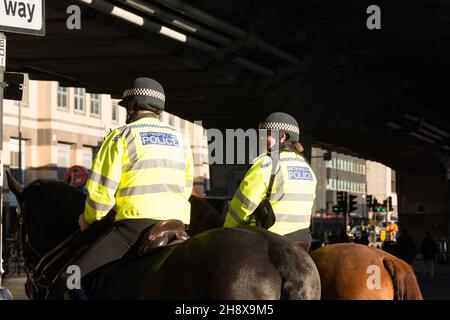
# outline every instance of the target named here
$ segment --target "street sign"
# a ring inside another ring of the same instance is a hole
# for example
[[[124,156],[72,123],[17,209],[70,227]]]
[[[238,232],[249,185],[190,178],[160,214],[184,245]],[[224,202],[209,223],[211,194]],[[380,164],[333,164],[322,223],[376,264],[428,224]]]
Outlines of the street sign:
[[[45,36],[45,0],[2,0],[0,3],[0,32],[17,33],[42,36]]]
[[[6,38],[2,37],[0,37],[0,69],[1,67],[3,71],[4,70],[6,66]],[[1,82],[0,84],[1,86]]]

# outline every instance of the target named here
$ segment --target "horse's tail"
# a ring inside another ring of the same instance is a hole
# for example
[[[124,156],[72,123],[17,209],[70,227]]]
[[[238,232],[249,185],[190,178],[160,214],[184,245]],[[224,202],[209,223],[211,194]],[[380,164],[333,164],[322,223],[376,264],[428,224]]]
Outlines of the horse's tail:
[[[319,300],[321,295],[320,286],[320,279],[318,271],[313,261],[305,251],[298,248],[293,244],[292,245],[277,241],[277,242],[269,244],[268,251],[269,258],[272,264],[276,267],[282,279],[281,300]]]
[[[387,257],[383,259],[383,263],[392,280],[393,284],[394,292],[394,300],[422,300],[423,298],[415,275],[412,267],[405,262],[401,260],[396,258]]]

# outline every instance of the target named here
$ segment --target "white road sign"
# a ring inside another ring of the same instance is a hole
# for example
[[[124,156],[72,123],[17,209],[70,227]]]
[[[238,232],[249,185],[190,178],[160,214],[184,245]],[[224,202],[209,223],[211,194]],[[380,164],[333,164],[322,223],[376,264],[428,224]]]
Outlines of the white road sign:
[[[45,35],[45,0],[0,0],[0,31],[38,35],[42,36]]]

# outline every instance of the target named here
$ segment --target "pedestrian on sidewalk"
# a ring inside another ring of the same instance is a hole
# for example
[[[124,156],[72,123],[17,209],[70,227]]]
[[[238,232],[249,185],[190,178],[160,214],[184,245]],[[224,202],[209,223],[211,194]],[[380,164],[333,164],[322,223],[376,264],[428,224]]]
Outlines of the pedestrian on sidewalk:
[[[436,243],[431,236],[431,232],[427,231],[421,247],[421,252],[423,256],[423,269],[422,278],[425,279],[432,280],[434,277],[434,262],[436,254]]]
[[[416,245],[414,240],[410,235],[409,237],[408,231],[407,229],[403,229],[401,234],[397,242],[397,251],[398,257],[406,262],[411,265],[414,261],[416,257]]]

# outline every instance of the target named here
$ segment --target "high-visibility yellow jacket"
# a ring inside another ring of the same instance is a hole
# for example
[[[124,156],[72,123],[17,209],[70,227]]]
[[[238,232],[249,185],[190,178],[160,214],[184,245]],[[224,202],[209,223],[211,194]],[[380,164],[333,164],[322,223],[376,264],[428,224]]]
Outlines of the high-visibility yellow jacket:
[[[310,227],[311,213],[315,196],[317,180],[310,166],[303,157],[294,152],[288,152],[284,151],[279,154],[279,164],[272,189],[270,198],[270,202],[276,217],[276,223],[268,230],[275,233],[283,235]],[[243,224],[256,225],[255,221],[250,216],[267,194],[268,187],[272,170],[272,161],[271,157],[265,154],[258,157],[241,182],[233,198],[223,227],[235,227]]]
[[[102,218],[113,208],[116,212],[116,220],[149,218],[157,220],[178,219],[189,225],[190,217],[190,204],[188,200],[191,194],[193,185],[193,157],[189,146],[184,140],[182,136],[175,128],[152,117],[145,117],[112,131],[106,138],[95,159],[86,187],[88,195],[86,201],[84,215],[86,222],[91,223]]]

